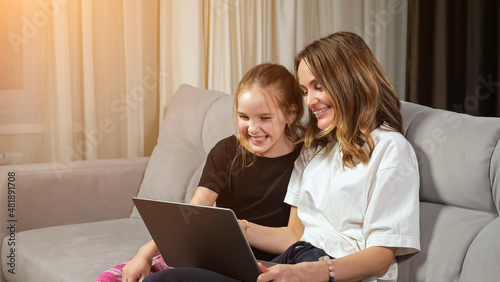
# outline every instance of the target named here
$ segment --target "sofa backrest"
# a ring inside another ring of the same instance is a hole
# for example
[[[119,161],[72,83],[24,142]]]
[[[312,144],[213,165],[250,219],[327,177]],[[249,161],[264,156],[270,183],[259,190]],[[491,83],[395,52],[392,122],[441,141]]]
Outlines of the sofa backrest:
[[[500,259],[500,220],[498,216],[500,204],[500,150],[499,146],[500,132],[500,118],[475,117],[431,108],[402,101],[402,111],[405,135],[414,148],[418,158],[420,174],[420,200],[421,252],[415,255],[399,257],[399,281],[497,281],[500,276],[496,264]],[[177,91],[167,112],[156,146],[148,163],[138,196],[182,202],[188,202],[196,189],[207,154],[219,140],[234,133],[232,114],[233,96],[216,91],[204,90],[183,84]],[[134,207],[133,217],[139,216]]]
[[[498,215],[500,208],[500,148],[499,144],[500,134],[500,118],[475,117],[403,102],[402,111],[406,137],[412,145],[418,157],[420,174],[421,228],[421,252],[416,255],[400,258],[400,281],[498,281],[498,270],[496,264],[500,259],[499,253],[500,249],[500,222]]]
[[[168,109],[158,137],[158,141],[149,160],[139,192],[137,197],[166,200],[180,202],[189,202],[196,189],[208,151],[221,139],[234,134],[234,128],[232,116],[232,110],[233,96],[217,91],[200,89],[183,83],[176,92]],[[134,206],[131,217],[139,217],[138,212]]]

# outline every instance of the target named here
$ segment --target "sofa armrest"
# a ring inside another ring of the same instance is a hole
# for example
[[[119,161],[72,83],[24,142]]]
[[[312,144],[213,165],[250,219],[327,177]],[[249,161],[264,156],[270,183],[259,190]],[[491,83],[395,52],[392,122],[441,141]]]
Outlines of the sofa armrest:
[[[0,220],[5,223],[10,222],[15,223],[15,232],[58,225],[72,224],[129,217],[133,206],[131,198],[137,195],[149,157],[138,158],[118,159],[74,162],[69,164],[51,163],[4,166],[0,167],[0,204],[8,208],[0,208]],[[0,232],[0,239],[7,235],[9,230],[2,228]]]

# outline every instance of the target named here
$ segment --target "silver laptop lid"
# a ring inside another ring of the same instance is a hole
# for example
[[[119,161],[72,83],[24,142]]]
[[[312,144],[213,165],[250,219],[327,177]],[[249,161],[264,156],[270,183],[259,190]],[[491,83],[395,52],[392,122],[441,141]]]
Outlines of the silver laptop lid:
[[[260,269],[232,210],[223,208],[202,206],[180,203],[139,198],[132,198],[143,220],[167,265],[175,267],[193,267],[207,269],[233,278],[242,281],[255,281],[260,273]]]

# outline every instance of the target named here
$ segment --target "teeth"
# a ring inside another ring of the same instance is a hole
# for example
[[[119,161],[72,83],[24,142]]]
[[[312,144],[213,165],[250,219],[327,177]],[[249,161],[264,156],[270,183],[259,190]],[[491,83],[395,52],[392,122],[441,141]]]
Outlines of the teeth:
[[[266,139],[266,137],[265,136],[261,137],[252,137],[251,135],[251,139],[255,141],[262,141]]]
[[[328,110],[329,108],[330,110],[330,106],[327,107],[319,111],[313,112],[315,115],[320,114]]]

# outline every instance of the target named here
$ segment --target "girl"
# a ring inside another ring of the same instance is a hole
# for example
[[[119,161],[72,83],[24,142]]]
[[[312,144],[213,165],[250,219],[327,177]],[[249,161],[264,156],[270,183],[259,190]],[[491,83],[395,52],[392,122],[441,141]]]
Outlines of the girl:
[[[301,146],[297,145],[303,134],[304,128],[300,123],[304,109],[301,91],[293,75],[284,66],[266,63],[256,66],[247,72],[239,84],[234,101],[233,113],[239,133],[222,140],[210,151],[197,189],[190,203],[201,205],[216,205],[232,209],[239,218],[244,218],[262,225],[278,227],[286,225],[291,207],[283,202],[290,176]],[[142,247],[138,253],[123,269],[122,281],[141,281],[150,273],[153,259],[160,254],[153,240]],[[275,256],[256,249],[252,249],[257,258],[267,260]],[[247,221],[243,220],[239,222],[245,230]]]
[[[417,252],[419,248],[419,178],[417,161],[414,151],[403,135],[399,100],[370,49],[360,37],[353,33],[339,32],[313,42],[296,56],[295,67],[306,105],[310,111],[310,121],[306,129],[304,149],[296,162],[285,199],[292,207],[290,224],[283,228],[267,228],[251,225],[247,237],[254,246],[270,251],[280,252],[286,249],[274,262],[283,263],[267,269],[261,265],[262,273],[257,281],[289,281],[292,277],[295,281],[397,281],[397,267],[395,256]],[[301,240],[288,248],[288,243],[296,240]]]

